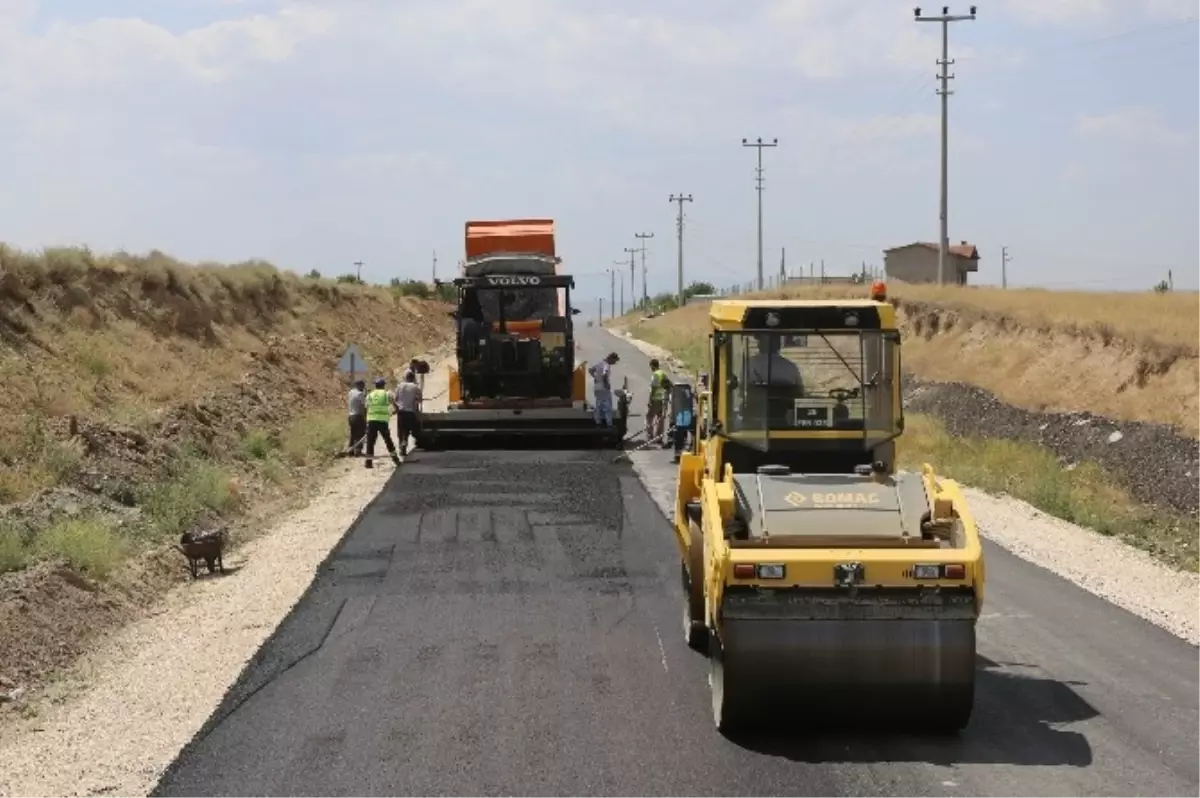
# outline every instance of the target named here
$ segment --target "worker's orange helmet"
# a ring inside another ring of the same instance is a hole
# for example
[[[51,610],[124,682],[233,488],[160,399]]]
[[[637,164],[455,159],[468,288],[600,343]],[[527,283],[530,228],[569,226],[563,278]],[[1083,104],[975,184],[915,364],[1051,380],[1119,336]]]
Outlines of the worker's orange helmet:
[[[872,300],[881,301],[886,299],[887,295],[886,285],[884,281],[880,280],[876,280],[872,285],[870,291],[870,296]]]

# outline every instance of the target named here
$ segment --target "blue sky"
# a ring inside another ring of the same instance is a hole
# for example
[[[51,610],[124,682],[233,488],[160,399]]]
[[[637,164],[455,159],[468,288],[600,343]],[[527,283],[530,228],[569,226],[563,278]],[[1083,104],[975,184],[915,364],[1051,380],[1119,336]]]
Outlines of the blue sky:
[[[724,284],[752,279],[755,267],[754,150],[741,148],[742,137],[778,137],[781,146],[765,152],[764,245],[767,268],[823,261],[830,274],[881,261],[884,247],[938,236],[939,105],[934,90],[940,26],[912,21],[912,2],[810,0],[614,2],[441,0],[0,0],[0,239],[24,247],[83,242],[98,250],[158,248],[189,260],[263,257],[293,270],[337,274],[362,259],[366,278],[427,277],[434,249],[444,277],[462,254],[462,225],[467,219],[549,216],[558,221],[561,253],[588,296],[608,292],[607,268],[649,231],[650,291],[670,290],[675,281],[674,193],[686,192],[686,277]],[[1173,270],[1177,288],[1198,287],[1198,64],[1196,0],[1009,0],[978,4],[979,18],[951,27],[950,238],[978,244],[983,258],[977,282],[999,283],[1000,246],[1010,248],[1009,284],[1144,290]]]

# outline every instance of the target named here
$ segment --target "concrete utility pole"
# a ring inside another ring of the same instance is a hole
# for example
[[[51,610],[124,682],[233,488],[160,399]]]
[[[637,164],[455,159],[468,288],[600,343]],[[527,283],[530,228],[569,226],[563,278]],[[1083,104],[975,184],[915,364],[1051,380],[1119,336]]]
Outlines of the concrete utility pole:
[[[361,261],[355,261],[352,265],[356,266],[356,279],[361,283],[361,267],[363,266],[363,262]]]
[[[623,276],[615,270],[614,270],[619,286],[619,297],[620,301],[619,306],[620,315],[624,315],[625,310],[624,301],[624,283]],[[627,263],[623,260],[613,262],[614,266],[619,266],[624,267]],[[633,258],[632,253],[629,260],[632,265]],[[626,251],[632,252],[627,247]]]
[[[769,143],[764,142],[762,138],[757,138],[753,143],[743,137],[742,142],[742,147],[753,147],[757,149],[756,190],[758,195],[757,244],[757,287],[760,292],[764,288],[763,260],[763,232],[762,197],[764,186],[762,159],[762,150],[766,147],[778,147],[778,140],[774,139]]]
[[[639,250],[636,248],[623,248],[629,255],[630,281],[630,306],[631,310],[636,304],[636,294],[635,255]]]
[[[677,296],[680,308],[684,305],[683,246],[683,202],[693,202],[693,195],[677,195],[673,194],[669,197],[669,201],[678,203],[677,234],[678,264],[677,268],[678,290]]]
[[[615,311],[616,307],[615,298],[616,293],[615,284],[615,270],[611,268],[607,270],[610,275],[610,319],[615,318]]]
[[[646,266],[646,254],[647,248],[644,242],[640,247],[643,283],[642,302],[643,308],[648,307],[647,271]],[[647,233],[635,233],[635,237],[639,239],[646,240],[654,237],[654,232]]]
[[[948,55],[948,25],[952,22],[976,19],[976,6],[972,5],[969,10],[969,15],[949,15],[949,6],[943,6],[941,16],[922,17],[920,7],[913,8],[915,21],[922,22],[939,22],[942,26],[942,58],[937,62],[941,67],[941,73],[937,76],[941,83],[941,88],[936,91],[941,97],[941,151],[940,226],[938,277],[939,284],[946,284],[946,257],[949,244],[948,229],[948,97],[951,93],[947,83],[955,77],[947,71],[952,62]]]
[[[1007,246],[1002,247],[1002,257],[1001,261],[1002,267],[1002,288],[1007,288],[1007,264],[1011,259],[1007,251]]]

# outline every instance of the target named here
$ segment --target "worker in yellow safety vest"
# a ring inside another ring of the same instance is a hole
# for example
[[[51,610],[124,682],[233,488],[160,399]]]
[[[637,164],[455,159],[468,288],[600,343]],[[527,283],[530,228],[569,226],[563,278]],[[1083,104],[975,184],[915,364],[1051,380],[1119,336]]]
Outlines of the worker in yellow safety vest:
[[[661,369],[658,359],[651,359],[650,363],[651,373],[650,388],[648,404],[646,415],[646,428],[647,440],[661,439],[664,431],[665,413],[665,401],[667,393],[671,386],[671,381]]]
[[[400,460],[390,430],[390,417],[395,412],[393,395],[386,388],[386,380],[380,377],[375,380],[375,388],[365,396],[367,427],[367,436],[365,468],[372,468],[375,443],[378,436],[382,436],[394,464],[400,465]]]

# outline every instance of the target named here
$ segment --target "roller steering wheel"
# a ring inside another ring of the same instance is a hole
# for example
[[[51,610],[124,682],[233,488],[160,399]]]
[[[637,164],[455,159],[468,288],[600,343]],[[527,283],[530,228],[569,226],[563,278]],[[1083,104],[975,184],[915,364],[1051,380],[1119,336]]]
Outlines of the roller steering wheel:
[[[848,399],[857,397],[859,391],[857,388],[853,389],[835,388],[828,391],[828,396],[839,403],[843,403]]]

